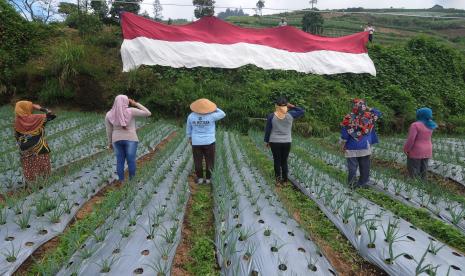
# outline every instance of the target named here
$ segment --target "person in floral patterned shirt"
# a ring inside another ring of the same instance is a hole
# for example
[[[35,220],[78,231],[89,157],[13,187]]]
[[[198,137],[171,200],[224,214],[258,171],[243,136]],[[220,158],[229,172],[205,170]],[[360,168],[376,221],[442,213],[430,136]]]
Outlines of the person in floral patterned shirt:
[[[354,188],[362,188],[367,186],[369,182],[371,161],[370,159],[372,152],[372,145],[378,143],[378,138],[375,129],[375,125],[382,113],[378,110],[373,108],[369,108],[364,99],[353,99],[353,105],[352,112],[345,116],[341,124],[341,135],[340,139],[341,149],[344,153],[347,159],[348,177],[348,185]],[[361,172],[358,181],[356,181],[357,168]]]

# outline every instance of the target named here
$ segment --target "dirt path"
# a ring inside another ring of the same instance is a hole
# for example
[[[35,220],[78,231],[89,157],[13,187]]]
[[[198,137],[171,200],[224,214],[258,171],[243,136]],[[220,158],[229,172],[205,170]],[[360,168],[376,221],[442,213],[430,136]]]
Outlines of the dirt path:
[[[192,244],[190,240],[192,229],[190,224],[188,218],[192,213],[193,196],[196,194],[198,186],[195,184],[193,176],[190,176],[188,181],[191,194],[188,201],[185,215],[181,232],[181,240],[176,251],[175,257],[173,261],[171,275],[193,275],[185,269],[184,265],[193,261],[189,254],[189,253],[192,248]]]
[[[68,225],[63,232],[64,233],[74,226],[76,222],[80,221],[89,215],[94,211],[96,205],[100,204],[109,192],[121,188],[122,184],[115,180],[114,182],[106,186],[90,199],[79,209],[74,218]],[[50,252],[55,251],[60,242],[61,235],[53,238],[39,247],[17,270],[13,275],[27,275],[37,260],[41,260],[43,258]],[[144,164],[153,159],[159,151],[163,149],[169,141],[170,141],[178,134],[174,131],[172,134],[163,140],[151,151],[137,160],[137,167],[139,168],[144,166]],[[126,170],[126,177],[128,172]]]

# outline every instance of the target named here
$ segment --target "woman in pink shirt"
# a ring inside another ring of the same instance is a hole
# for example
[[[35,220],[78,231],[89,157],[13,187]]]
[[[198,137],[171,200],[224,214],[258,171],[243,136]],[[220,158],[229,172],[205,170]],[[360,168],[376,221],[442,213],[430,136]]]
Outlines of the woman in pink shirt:
[[[432,120],[433,118],[432,110],[429,108],[421,108],[417,110],[416,115],[417,121],[410,125],[408,136],[403,148],[404,152],[407,156],[407,165],[409,176],[413,178],[417,178],[426,179],[426,174],[428,167],[428,162],[432,157],[432,134],[434,129],[437,128],[437,124]]]

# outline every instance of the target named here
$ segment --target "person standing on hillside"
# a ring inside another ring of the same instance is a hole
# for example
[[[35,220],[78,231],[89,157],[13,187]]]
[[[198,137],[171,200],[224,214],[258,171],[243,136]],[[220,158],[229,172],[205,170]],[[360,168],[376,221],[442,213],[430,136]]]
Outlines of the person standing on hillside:
[[[15,120],[14,124],[15,136],[20,152],[20,158],[24,176],[26,183],[35,181],[39,177],[48,177],[51,173],[51,164],[49,154],[51,151],[45,139],[45,125],[50,121],[56,118],[56,115],[49,110],[29,101],[17,101],[15,108]],[[46,114],[33,114],[33,110],[41,111]]]
[[[277,184],[286,184],[288,180],[288,157],[290,152],[292,139],[292,127],[294,119],[298,119],[304,115],[305,111],[301,108],[289,103],[287,99],[282,96],[275,101],[275,112],[268,115],[266,124],[264,141],[267,148],[271,148],[274,164],[274,170]]]
[[[125,176],[124,172],[125,164],[127,161],[129,175],[129,179],[131,179],[135,176],[136,170],[136,155],[138,143],[138,137],[136,131],[136,126],[135,117],[147,117],[151,116],[151,112],[141,104],[129,98],[125,95],[118,95],[115,99],[111,110],[106,113],[105,121],[106,131],[108,139],[109,148],[115,151],[117,166],[116,164],[118,178],[121,183],[125,181]]]
[[[343,151],[347,160],[348,174],[348,185],[353,188],[366,188],[369,182],[371,161],[370,159],[372,152],[372,145],[378,143],[378,138],[375,129],[375,123],[381,115],[381,112],[376,109],[369,108],[364,100],[360,99],[355,99],[351,102],[353,103],[352,112],[345,116],[341,124],[341,135],[340,139],[341,151]],[[356,185],[356,175],[359,168],[360,176]]]
[[[368,23],[364,30],[364,31],[369,33],[369,41],[372,42],[373,42],[373,37],[375,30],[375,29],[372,25],[371,23]]]
[[[187,118],[186,134],[192,147],[193,157],[196,176],[196,183],[200,184],[204,183],[203,160],[205,160],[206,166],[205,183],[210,185],[212,173],[214,167],[215,155],[216,129],[216,121],[223,119],[227,115],[221,109],[217,108],[216,104],[207,99],[199,99],[190,104],[190,108],[192,112]]]
[[[407,155],[407,167],[410,178],[419,178],[425,180],[427,175],[428,165],[429,159],[432,158],[432,134],[437,125],[433,120],[433,114],[431,109],[426,107],[416,110],[416,117],[417,121],[411,124],[409,128],[408,136],[403,148],[404,153]]]

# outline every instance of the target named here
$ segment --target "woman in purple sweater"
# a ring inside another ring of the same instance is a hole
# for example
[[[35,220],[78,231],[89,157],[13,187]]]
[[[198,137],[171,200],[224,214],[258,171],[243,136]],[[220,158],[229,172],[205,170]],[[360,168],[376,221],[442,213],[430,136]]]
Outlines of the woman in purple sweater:
[[[432,134],[434,129],[437,128],[437,124],[432,120],[433,116],[431,108],[421,108],[417,110],[416,115],[417,121],[410,125],[408,136],[403,149],[404,152],[407,156],[407,168],[410,177],[417,178],[426,179],[426,174],[428,167],[428,162],[431,157],[432,159]]]

